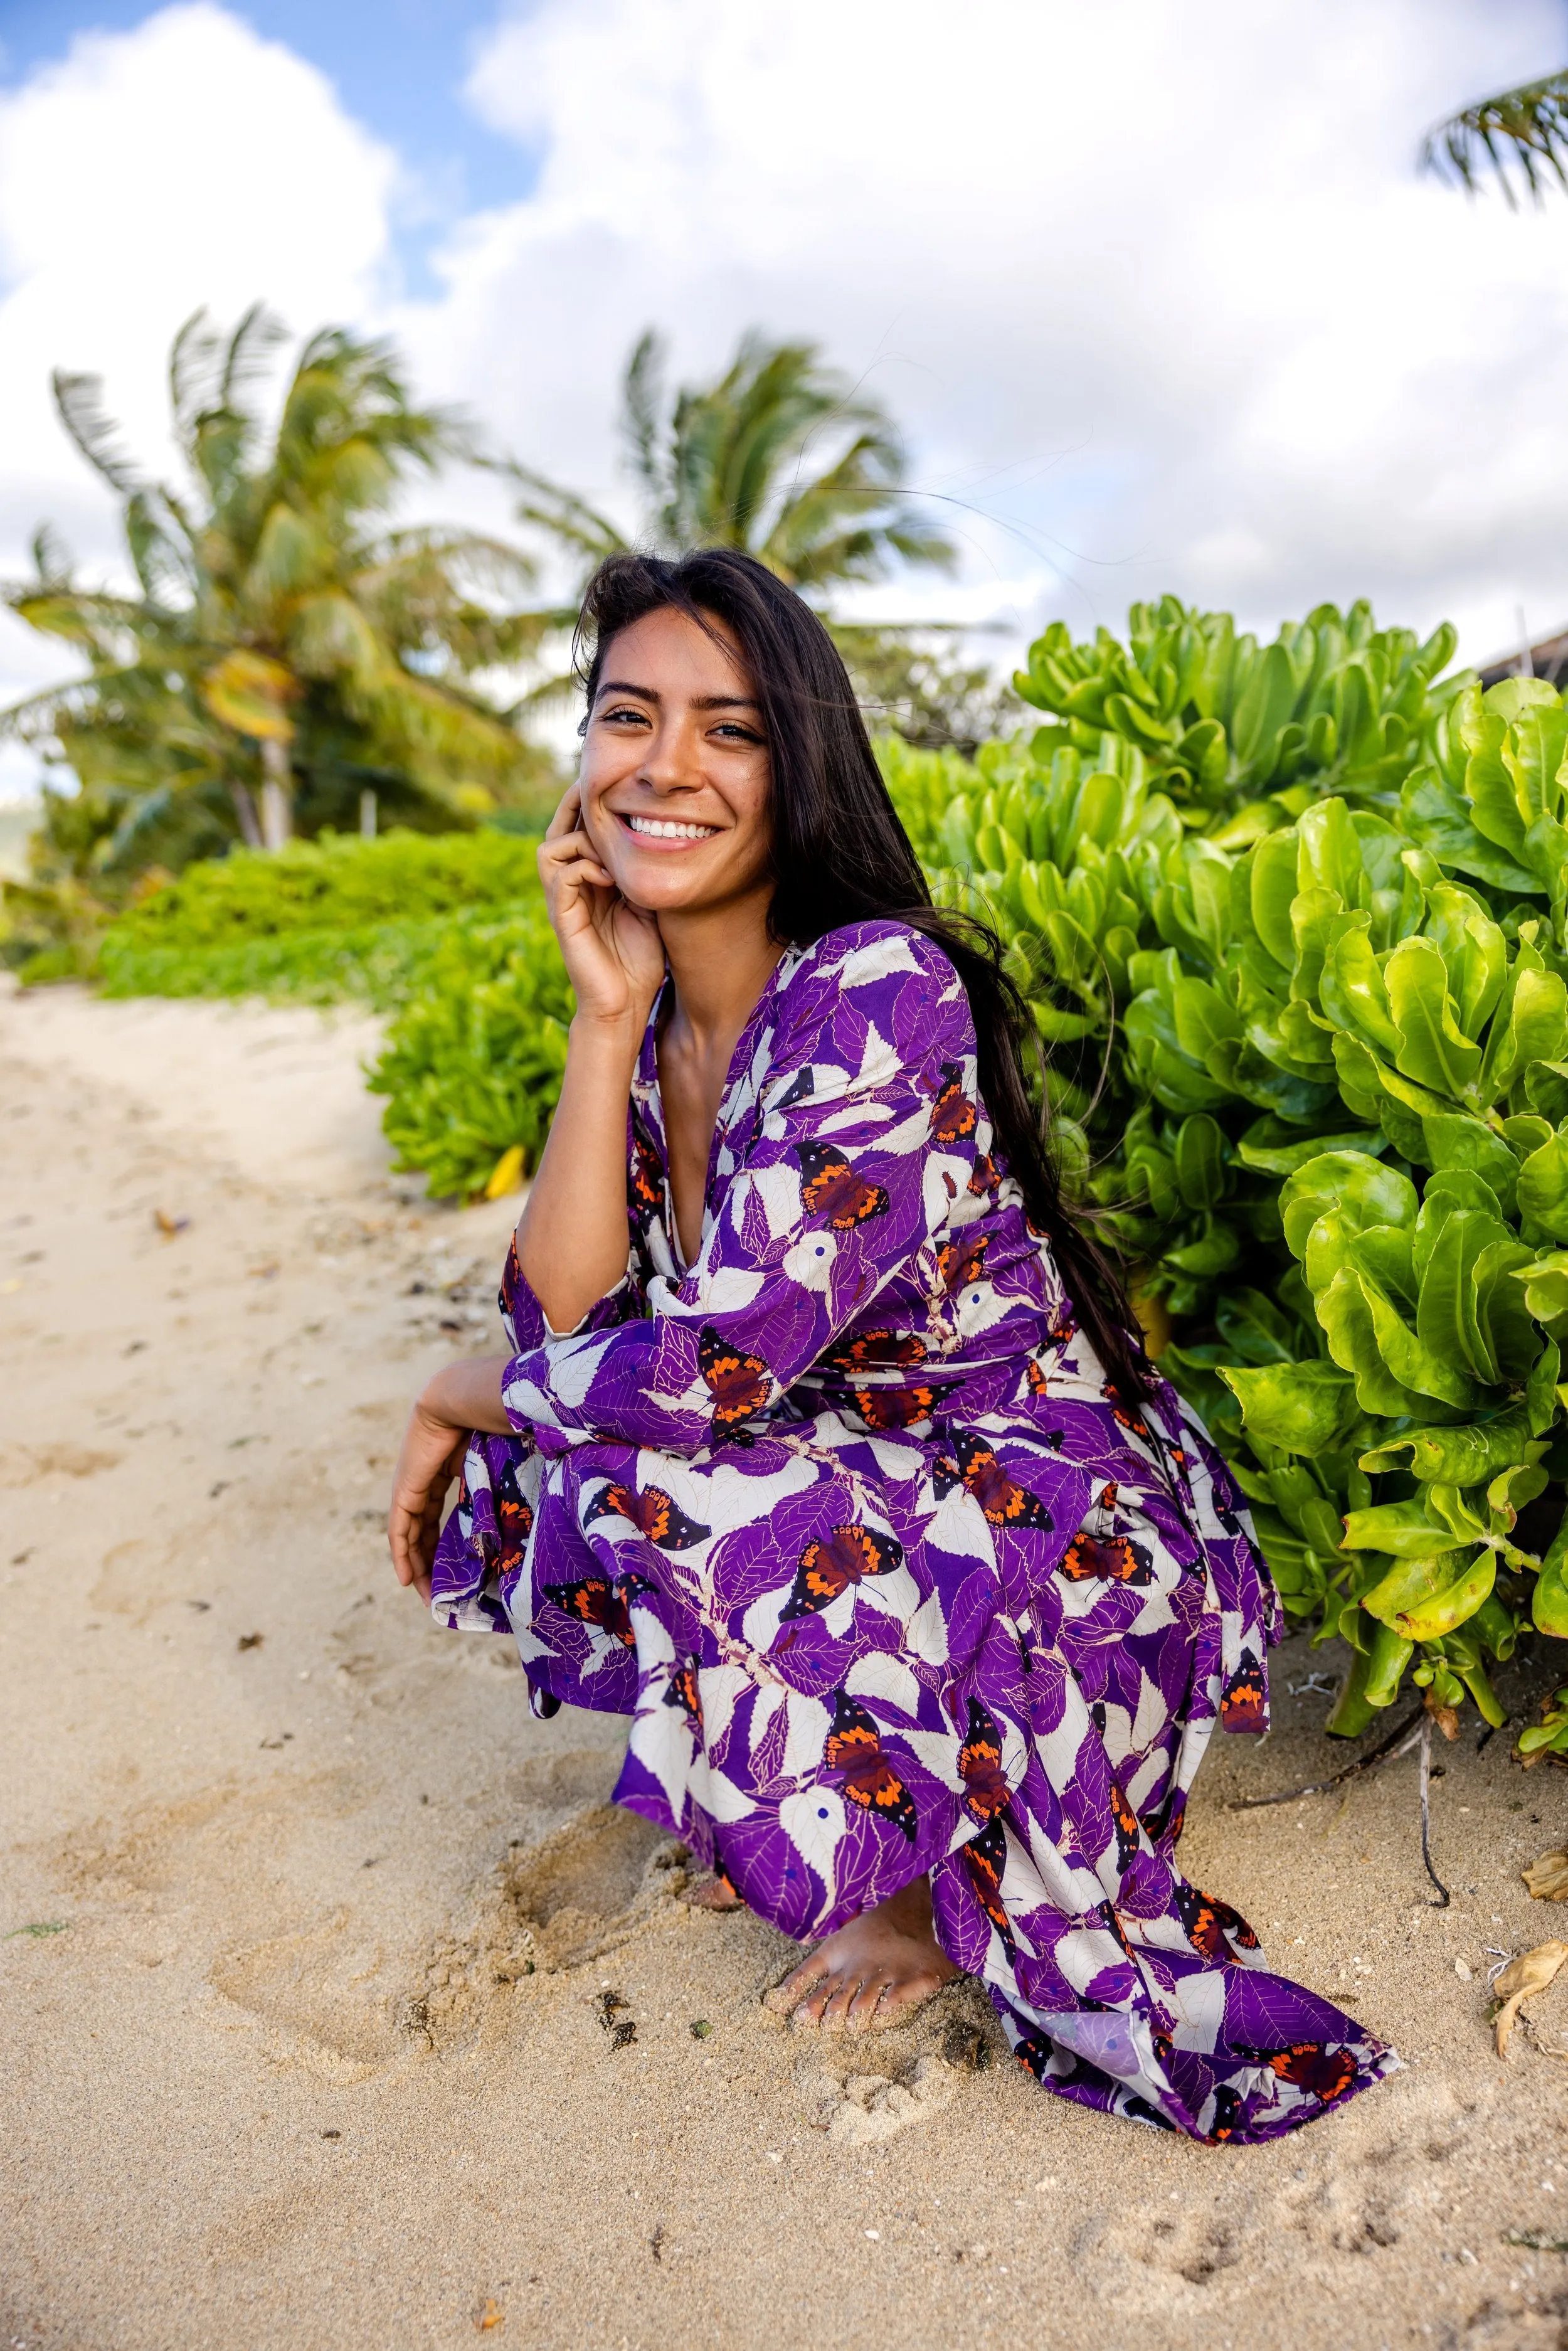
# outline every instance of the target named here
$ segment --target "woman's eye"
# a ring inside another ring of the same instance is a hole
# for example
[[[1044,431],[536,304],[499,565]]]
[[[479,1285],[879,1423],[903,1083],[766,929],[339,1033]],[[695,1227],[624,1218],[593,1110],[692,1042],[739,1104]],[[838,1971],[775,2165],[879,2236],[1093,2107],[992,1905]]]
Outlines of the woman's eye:
[[[736,722],[723,722],[714,730],[716,735],[724,739],[753,745],[759,745],[763,739],[756,731]]]
[[[610,724],[629,721],[634,724],[646,724],[646,714],[631,705],[612,709],[601,714],[601,723]]]

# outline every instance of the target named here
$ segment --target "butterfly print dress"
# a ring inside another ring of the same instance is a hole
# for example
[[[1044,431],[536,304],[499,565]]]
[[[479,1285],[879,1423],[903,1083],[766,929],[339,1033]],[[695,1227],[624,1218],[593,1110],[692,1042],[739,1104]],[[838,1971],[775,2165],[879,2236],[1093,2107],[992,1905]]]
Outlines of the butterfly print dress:
[[[788,1936],[818,1938],[928,1871],[938,1940],[957,1967],[984,1980],[1021,2064],[1061,2095],[1209,2140],[1267,2140],[1340,2104],[1397,2061],[1338,2008],[1267,1970],[1255,1935],[1233,1908],[1188,1885],[1176,1857],[1186,1795],[1214,1726],[1260,1732],[1276,1605],[1234,1487],[1169,1387],[1135,1408],[1115,1396],[1080,1332],[1048,1245],[1030,1226],[976,1092],[976,1038],[964,990],[941,951],[901,925],[878,921],[840,930],[783,957],[736,1050],[713,1141],[699,1257],[683,1266],[670,1198],[652,1017],[631,1098],[628,1272],[570,1334],[554,1333],[511,1257],[501,1299],[514,1353],[502,1388],[515,1437],[475,1436],[434,1566],[433,1611],[446,1625],[511,1633],[540,1714],[570,1703],[632,1718],[617,1800],[680,1837]]]

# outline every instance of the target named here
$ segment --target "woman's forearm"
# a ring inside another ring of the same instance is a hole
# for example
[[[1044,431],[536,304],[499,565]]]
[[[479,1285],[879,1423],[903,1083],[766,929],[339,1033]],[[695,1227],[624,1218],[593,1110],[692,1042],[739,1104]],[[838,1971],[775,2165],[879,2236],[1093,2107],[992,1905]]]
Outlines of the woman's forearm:
[[[508,1358],[501,1356],[455,1361],[441,1367],[423,1386],[415,1410],[430,1421],[450,1427],[510,1436],[514,1429],[501,1401],[502,1383]]]
[[[554,1331],[568,1332],[626,1273],[629,1247],[626,1198],[626,1127],[632,1081],[643,1033],[643,1023],[586,1021],[580,1014],[572,1023],[561,1093],[546,1147],[517,1231],[518,1264]]]

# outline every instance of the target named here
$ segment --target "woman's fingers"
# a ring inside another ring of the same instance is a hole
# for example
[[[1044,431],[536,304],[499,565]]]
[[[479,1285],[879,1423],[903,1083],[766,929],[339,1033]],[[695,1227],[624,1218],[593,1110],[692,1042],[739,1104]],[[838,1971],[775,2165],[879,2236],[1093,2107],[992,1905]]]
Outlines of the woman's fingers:
[[[539,873],[548,892],[552,883],[589,882],[598,887],[613,888],[613,880],[600,861],[588,835],[579,831],[542,843],[538,854]]]
[[[577,830],[581,805],[580,786],[574,781],[564,794],[546,831],[544,841],[548,845],[562,836]]]
[[[434,1426],[416,1407],[410,1423],[394,1478],[387,1524],[387,1536],[394,1571],[401,1586],[416,1588],[428,1602],[431,1573],[446,1493],[461,1469],[468,1432]]]

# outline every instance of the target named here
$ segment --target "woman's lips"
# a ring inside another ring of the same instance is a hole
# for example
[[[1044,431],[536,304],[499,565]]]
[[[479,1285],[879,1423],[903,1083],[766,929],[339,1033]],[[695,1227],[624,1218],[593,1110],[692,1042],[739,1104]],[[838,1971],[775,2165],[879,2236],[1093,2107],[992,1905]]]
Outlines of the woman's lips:
[[[615,811],[617,821],[638,844],[660,852],[688,849],[717,836],[720,828],[681,820],[651,818]]]

